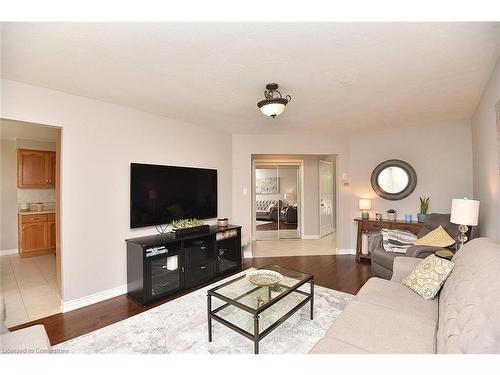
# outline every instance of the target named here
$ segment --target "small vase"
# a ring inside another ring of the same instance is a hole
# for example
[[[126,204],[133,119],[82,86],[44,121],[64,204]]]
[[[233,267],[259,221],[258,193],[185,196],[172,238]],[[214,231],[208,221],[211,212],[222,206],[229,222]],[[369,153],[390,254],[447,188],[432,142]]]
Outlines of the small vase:
[[[396,215],[397,217],[396,213],[388,213],[388,220],[392,221],[396,221]]]
[[[418,222],[420,223],[424,223],[426,221],[428,214],[417,213],[419,214],[417,214]]]

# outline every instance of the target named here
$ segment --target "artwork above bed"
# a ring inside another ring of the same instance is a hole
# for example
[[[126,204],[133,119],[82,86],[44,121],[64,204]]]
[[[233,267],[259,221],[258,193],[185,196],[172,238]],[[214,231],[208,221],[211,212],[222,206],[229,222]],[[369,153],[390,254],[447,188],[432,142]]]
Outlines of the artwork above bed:
[[[278,177],[266,177],[262,178],[256,178],[256,185],[255,183],[256,194],[277,194],[278,192]]]

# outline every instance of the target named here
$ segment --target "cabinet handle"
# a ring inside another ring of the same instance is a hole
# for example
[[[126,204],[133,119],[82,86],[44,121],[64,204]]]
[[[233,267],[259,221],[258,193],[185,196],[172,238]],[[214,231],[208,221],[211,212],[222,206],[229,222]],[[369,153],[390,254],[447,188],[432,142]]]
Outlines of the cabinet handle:
[[[205,266],[201,266],[200,269],[205,269],[207,267]]]
[[[207,248],[207,246],[201,246],[200,249],[202,250],[206,250]]]
[[[181,272],[184,272],[184,267],[181,267]]]

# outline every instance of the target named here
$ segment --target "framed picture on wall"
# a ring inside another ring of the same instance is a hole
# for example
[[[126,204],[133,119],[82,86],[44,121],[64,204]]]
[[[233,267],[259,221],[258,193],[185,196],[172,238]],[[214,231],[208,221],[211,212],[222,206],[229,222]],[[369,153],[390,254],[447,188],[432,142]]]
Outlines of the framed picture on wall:
[[[256,181],[256,194],[274,194],[278,193],[278,177],[265,177],[263,178],[257,178]]]

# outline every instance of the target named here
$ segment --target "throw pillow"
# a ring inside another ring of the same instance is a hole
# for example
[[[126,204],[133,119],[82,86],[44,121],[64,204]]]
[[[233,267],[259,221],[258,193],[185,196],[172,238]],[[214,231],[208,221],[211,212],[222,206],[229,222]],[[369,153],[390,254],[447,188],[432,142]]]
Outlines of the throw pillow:
[[[419,263],[409,275],[402,280],[402,284],[406,286],[424,298],[430,300],[434,298],[452,271],[454,263],[445,259],[439,258],[432,254]]]
[[[406,253],[407,249],[414,244],[417,239],[416,235],[410,232],[402,230],[398,230],[382,229],[381,232],[383,239],[383,246],[385,251],[391,252],[402,253]]]
[[[423,245],[441,247],[447,247],[455,244],[455,239],[452,238],[441,225],[435,229],[419,239],[415,243],[415,245]]]

